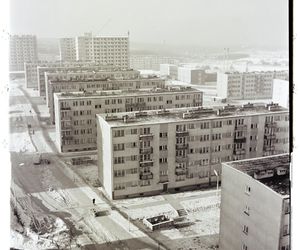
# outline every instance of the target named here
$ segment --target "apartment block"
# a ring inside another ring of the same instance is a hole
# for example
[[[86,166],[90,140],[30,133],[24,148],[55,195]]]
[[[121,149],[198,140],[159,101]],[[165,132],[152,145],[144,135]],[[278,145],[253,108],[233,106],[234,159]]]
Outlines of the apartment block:
[[[167,108],[182,107],[197,107],[202,105],[202,92],[194,89],[181,87],[181,88],[134,89],[107,91],[59,93],[54,94],[55,119],[57,140],[58,149],[62,152],[67,152],[93,150],[97,149],[96,138],[97,136],[95,114],[104,113],[109,114],[118,112],[122,112],[146,110],[162,110]]]
[[[288,71],[262,71],[260,72],[218,72],[217,79],[217,93],[218,97],[222,98],[226,98],[229,100],[240,100],[247,99],[245,100],[258,99],[272,99],[273,83],[273,79],[277,79],[288,80]]]
[[[81,61],[72,62],[60,61],[35,61],[31,62],[25,62],[24,66],[25,74],[25,84],[27,88],[39,88],[37,67],[56,68],[56,70],[63,68],[76,68],[78,71],[80,68],[85,69],[89,68],[92,70],[97,70],[101,69],[105,66],[103,65],[98,64],[100,63]],[[106,66],[112,68],[114,68],[111,66]]]
[[[109,64],[122,68],[120,69],[125,69],[129,68],[129,36],[93,36],[92,33],[85,33],[84,36],[79,36],[75,38],[75,42],[76,58],[77,60],[94,61],[98,62],[102,64]]]
[[[188,83],[193,84],[204,84],[205,82],[205,72],[203,69],[184,67],[178,67],[178,80]]]
[[[288,152],[289,148],[289,111],[275,104],[264,105],[260,104],[247,104],[242,106],[226,106],[217,108],[182,108],[167,110],[118,113],[110,115],[104,114],[97,114],[97,133],[99,177],[107,193],[112,199],[143,195],[153,195],[169,190],[178,190],[193,187],[199,185],[209,185],[217,180],[214,171],[221,172],[221,162],[251,158]]]
[[[173,80],[176,80],[178,77],[178,67],[176,65],[172,64],[160,64],[160,73],[161,77],[167,77]]]
[[[284,108],[289,108],[289,86],[289,81],[277,79],[274,79],[273,82],[273,90],[272,101],[279,104],[281,106],[286,107]]]
[[[24,63],[27,62],[37,61],[38,59],[37,46],[37,41],[36,36],[32,35],[11,35],[9,38],[9,70],[12,71],[24,71]]]
[[[59,40],[59,44],[60,60],[63,61],[75,61],[77,60],[76,53],[75,38],[60,38]]]
[[[153,55],[146,54],[144,55],[131,55],[130,60],[130,67],[137,70],[152,70],[159,71],[160,69],[160,64],[172,64],[177,65],[180,61],[178,58],[165,56]]]
[[[54,110],[54,99],[53,94],[60,92],[75,92],[80,91],[93,92],[99,90],[107,90],[130,89],[149,88],[164,87],[165,85],[164,80],[157,78],[139,78],[139,71],[127,70],[122,71],[116,70],[115,71],[79,72],[67,72],[45,73],[46,89],[46,101],[49,108],[51,122],[54,123],[55,119]]]
[[[69,66],[65,65],[59,66],[38,66],[37,69],[37,76],[39,95],[41,96],[45,96],[47,95],[45,74],[46,72],[48,73],[65,71],[72,72],[76,71],[81,72],[88,71],[92,72],[97,71],[104,71],[102,70],[110,71],[114,71],[116,70],[114,66],[112,65],[107,65],[95,64],[94,66],[92,62],[91,65],[83,66],[85,65],[81,63],[79,64],[76,62],[74,66],[70,65]]]
[[[258,250],[290,250],[290,177],[289,173],[290,167],[290,158],[288,154],[264,157],[227,163],[222,164],[221,212],[220,213],[220,249],[227,250],[249,250],[253,249]]]

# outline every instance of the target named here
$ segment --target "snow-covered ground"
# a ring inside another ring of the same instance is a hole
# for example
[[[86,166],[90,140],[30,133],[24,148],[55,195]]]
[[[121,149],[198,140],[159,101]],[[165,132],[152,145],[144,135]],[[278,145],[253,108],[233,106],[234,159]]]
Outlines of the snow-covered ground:
[[[124,199],[116,200],[115,199],[114,204],[119,207],[125,206],[123,207],[128,207],[134,205],[140,205],[155,202],[160,201],[164,201],[164,200],[163,196],[159,195],[158,196],[146,197],[133,198],[129,199]]]
[[[36,150],[31,141],[28,131],[24,132],[18,133],[10,133],[10,137],[9,150],[11,152],[36,152]]]

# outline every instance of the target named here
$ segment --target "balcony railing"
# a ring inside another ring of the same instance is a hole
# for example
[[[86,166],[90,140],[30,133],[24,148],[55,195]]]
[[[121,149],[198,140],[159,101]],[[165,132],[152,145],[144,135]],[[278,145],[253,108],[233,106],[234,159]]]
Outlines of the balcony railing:
[[[186,156],[176,156],[175,161],[178,163],[183,163],[188,161],[188,157]]]
[[[186,175],[187,171],[187,169],[180,168],[176,168],[175,170],[175,174],[178,175]]]
[[[67,110],[71,110],[71,108],[69,107],[61,107],[60,110],[62,111]]]
[[[247,125],[243,124],[238,124],[236,125],[235,126],[235,130],[246,130],[247,129]]]
[[[66,140],[73,140],[73,136],[66,135],[61,137],[63,138],[61,139]]]
[[[159,181],[160,183],[164,183],[169,182],[169,180],[168,175],[163,175],[159,176]]]
[[[153,173],[151,172],[141,172],[140,175],[140,179],[143,180],[153,179]]]
[[[242,155],[246,153],[246,150],[244,149],[234,149],[233,152],[234,155]]]
[[[184,149],[188,149],[188,146],[190,145],[186,144],[176,144],[176,150]]]
[[[276,135],[274,134],[266,134],[268,135],[264,135],[264,138],[268,140],[272,140],[276,139]]]
[[[153,152],[153,147],[149,147],[145,148],[140,148],[140,154],[152,154]]]
[[[239,138],[234,138],[234,143],[245,143],[246,141],[246,137],[237,137]]]
[[[142,134],[138,137],[140,137],[140,140],[146,140],[153,139],[153,134],[149,133],[150,134]]]
[[[140,161],[140,167],[144,167],[153,166],[153,160],[146,160],[144,161]]]
[[[176,136],[180,137],[189,136],[189,132],[187,131],[176,131]]]
[[[271,151],[275,150],[275,146],[271,145],[265,145],[263,148],[264,151]]]
[[[277,125],[277,123],[275,122],[266,122],[265,125],[265,127],[270,128],[276,127]]]

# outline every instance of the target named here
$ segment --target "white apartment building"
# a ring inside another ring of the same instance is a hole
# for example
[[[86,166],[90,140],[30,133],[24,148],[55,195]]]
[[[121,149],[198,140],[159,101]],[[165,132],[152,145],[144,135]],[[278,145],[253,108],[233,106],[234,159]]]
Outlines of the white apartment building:
[[[31,62],[36,61],[38,60],[37,45],[37,41],[36,36],[32,35],[11,35],[9,38],[9,70],[12,71],[24,71],[24,63],[27,62]]]
[[[290,177],[289,173],[290,167],[290,159],[288,154],[279,155],[226,163],[222,164],[221,212],[220,213],[220,249],[225,250],[249,250],[253,249],[258,250],[290,250]]]
[[[128,89],[149,88],[164,87],[165,85],[164,80],[157,78],[139,78],[139,72],[131,70],[117,71],[107,71],[103,71],[91,72],[75,72],[67,72],[45,73],[46,89],[46,102],[49,109],[51,122],[54,123],[55,121],[54,108],[54,98],[53,94],[60,92],[73,92],[82,91],[93,92],[99,90],[109,90]]]
[[[217,93],[218,97],[223,98],[230,100],[239,100],[246,99],[244,100],[259,99],[272,99],[273,83],[273,79],[277,79],[288,80],[288,71],[261,71],[259,72],[218,72],[217,79]]]
[[[59,44],[60,60],[63,61],[75,61],[77,60],[76,53],[76,47],[75,38],[60,38],[59,40]]]
[[[100,65],[99,63],[82,61],[71,62],[61,61],[35,61],[33,62],[25,62],[24,66],[25,74],[25,86],[28,88],[37,88],[39,87],[38,78],[38,74],[37,67],[55,68],[57,70],[67,68],[74,68],[78,70],[81,68],[86,69],[86,68],[90,68],[92,70],[98,70],[104,68],[104,66],[111,68],[113,68],[112,66],[106,65]]]
[[[284,108],[289,108],[289,81],[277,79],[274,79],[273,82],[273,92],[272,101],[279,104],[281,106],[286,107]]]
[[[66,72],[64,71],[71,72],[76,72],[74,71],[81,72],[88,72],[109,71],[107,72],[119,70],[112,65],[103,65],[97,64],[93,65],[93,64],[85,66],[81,63],[75,62],[74,66],[70,65],[66,66],[67,65],[57,66],[38,66],[37,69],[37,76],[39,95],[42,96],[46,96],[46,92],[47,84],[45,77],[45,73],[62,72]]]
[[[83,36],[79,36],[75,38],[75,42],[76,58],[77,60],[94,61],[98,62],[102,64],[110,64],[121,68],[122,69],[129,69],[129,36],[94,36],[90,33],[87,33]]]
[[[178,80],[181,81],[192,84],[204,84],[205,82],[205,70],[196,68],[182,67],[178,67]]]
[[[209,185],[217,180],[214,171],[221,172],[221,162],[251,158],[287,152],[289,148],[289,111],[274,104],[268,105],[248,104],[241,106],[227,106],[220,108],[182,108],[170,110],[117,113],[112,115],[102,114],[97,114],[97,134],[99,177],[109,197],[113,199],[156,194],[169,190],[178,190],[192,187],[198,185]]]
[[[167,77],[173,80],[176,80],[178,77],[178,69],[177,65],[171,64],[160,64],[160,76],[163,77]]]
[[[180,62],[179,59],[173,57],[154,55],[131,55],[130,58],[130,67],[137,70],[152,70],[159,71],[160,69],[160,64],[172,64],[176,65]]]
[[[92,93],[86,92],[56,93],[54,96],[55,118],[57,142],[58,149],[62,152],[69,152],[91,150],[95,150],[97,147],[96,137],[97,133],[95,115],[101,113],[109,114],[119,112],[137,111],[142,110],[158,109],[162,110],[166,108],[183,107],[197,107],[202,105],[202,92],[191,88],[168,88],[158,89],[136,89],[108,91],[99,91]]]

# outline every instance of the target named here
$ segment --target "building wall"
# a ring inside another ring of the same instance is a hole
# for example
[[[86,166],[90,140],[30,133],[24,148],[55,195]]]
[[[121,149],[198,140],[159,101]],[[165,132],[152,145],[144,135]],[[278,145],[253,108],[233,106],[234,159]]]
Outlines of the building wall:
[[[37,43],[36,36],[30,35],[12,35],[9,39],[9,70],[12,71],[24,71],[24,63],[27,62],[33,62],[38,60],[37,45]]]
[[[135,71],[125,71],[123,72],[101,72],[97,73],[97,78],[103,78],[103,80],[83,81],[75,81],[70,80],[54,82],[51,82],[51,78],[56,80],[64,76],[61,75],[58,77],[51,73],[51,77],[47,77],[47,86],[46,90],[47,96],[47,102],[49,109],[50,116],[50,120],[53,124],[55,119],[53,96],[54,93],[63,92],[73,92],[84,91],[91,92],[99,90],[108,90],[129,89],[152,88],[158,87],[162,88],[165,84],[164,80],[158,78],[152,79],[136,79],[137,75]],[[114,77],[114,73],[120,75],[125,79],[133,78],[133,80],[109,80],[111,81],[104,80],[108,77]],[[69,73],[67,77],[71,77]]]
[[[273,79],[277,77],[280,79],[286,79],[288,76],[288,72],[284,71],[280,72],[272,71],[267,72],[242,72],[244,73],[236,72],[228,72],[224,73],[220,72],[218,73],[217,82],[217,93],[218,97],[225,98],[231,100],[254,99],[272,99]],[[226,92],[225,85],[227,89]]]
[[[286,107],[284,108],[289,108],[289,82],[285,80],[275,79],[273,81],[273,94],[272,101],[279,104],[281,106]]]
[[[125,127],[113,127],[112,130],[124,130],[124,136],[120,139],[120,143],[130,143],[134,142],[139,145],[140,134],[139,133],[134,137],[128,135],[132,129],[139,129],[150,128],[151,139],[151,145],[154,153],[150,154],[150,159],[152,159],[154,166],[150,168],[154,178],[150,180],[150,186],[142,188],[143,192],[163,190],[163,184],[168,184],[167,189],[175,189],[203,184],[207,185],[217,180],[214,174],[214,169],[220,173],[221,169],[221,162],[244,159],[251,157],[258,157],[264,155],[264,135],[253,131],[262,131],[255,128],[251,129],[252,125],[250,122],[254,120],[258,121],[258,128],[263,128],[265,125],[266,114],[235,117],[200,119],[193,121],[185,121],[171,122],[168,124],[150,124],[137,126],[129,124]],[[166,177],[161,177],[167,179],[169,183],[161,183],[157,184],[159,177],[155,171],[159,168],[157,164],[160,158],[166,158],[168,162],[162,164],[168,173]],[[119,198],[129,195],[139,195],[141,186],[140,185],[127,189],[115,190],[114,197]],[[277,154],[276,150],[288,152],[288,142],[284,144],[278,144],[272,151],[268,151],[268,154]],[[176,131],[176,125],[185,125],[186,131],[186,135]],[[117,164],[119,168],[128,168],[134,164],[130,161],[125,161],[124,164]],[[284,119],[288,115],[288,111],[287,112],[278,113],[285,122],[285,127],[289,123]],[[123,177],[118,177],[118,183],[124,183],[126,187],[127,175]],[[167,151],[158,150],[161,145],[167,145]],[[160,133],[168,132],[167,138],[160,138]],[[251,134],[257,134],[257,139],[250,140]],[[127,145],[122,152],[117,152],[127,155]],[[181,151],[176,152],[176,147],[182,148]],[[288,132],[284,132],[285,138],[288,138]],[[236,124],[243,121],[243,124],[238,126]],[[235,136],[242,131],[243,135]],[[114,144],[116,138],[111,138]],[[221,120],[222,126],[218,125]],[[252,148],[250,153],[250,143]],[[137,159],[141,156],[137,154]],[[140,183],[140,179],[135,180]],[[180,155],[177,158],[176,153]],[[137,160],[134,165],[138,164]],[[273,144],[275,146],[276,140]]]
[[[96,122],[94,118],[97,113],[111,113],[132,111],[169,108],[180,107],[196,107],[202,105],[202,92],[198,91],[168,92],[153,92],[149,91],[149,94],[141,94],[137,93],[130,95],[125,95],[119,94],[108,96],[96,96],[98,97],[87,96],[86,98],[73,96],[73,98],[60,96],[60,98],[55,97],[54,111],[55,110],[60,113],[59,117],[62,117],[62,113],[64,113],[67,119],[72,121],[72,125],[68,132],[61,130],[56,130],[56,134],[61,138],[66,135],[71,136],[72,140],[59,140],[61,144],[59,147],[62,152],[92,150],[96,150]],[[84,96],[82,92],[80,96]],[[63,121],[59,121],[60,124]],[[61,129],[59,126],[57,129]]]
[[[76,61],[76,53],[75,38],[61,38],[60,37],[59,42],[60,60],[63,61]]]
[[[164,56],[152,55],[131,55],[130,58],[130,67],[137,70],[153,70],[157,71],[160,70],[160,64],[172,64],[177,65],[179,62],[180,61],[176,58]]]
[[[261,183],[255,180],[251,177],[223,163],[222,172],[222,192],[221,203],[220,226],[220,249],[227,250],[238,250],[243,249],[243,243],[248,249],[267,250],[280,249],[279,240],[282,234],[282,213],[283,201],[282,196],[273,191]],[[247,185],[251,188],[250,193],[245,192]],[[243,232],[244,226],[248,226],[248,233]],[[249,212],[247,212],[246,206],[249,206]]]

